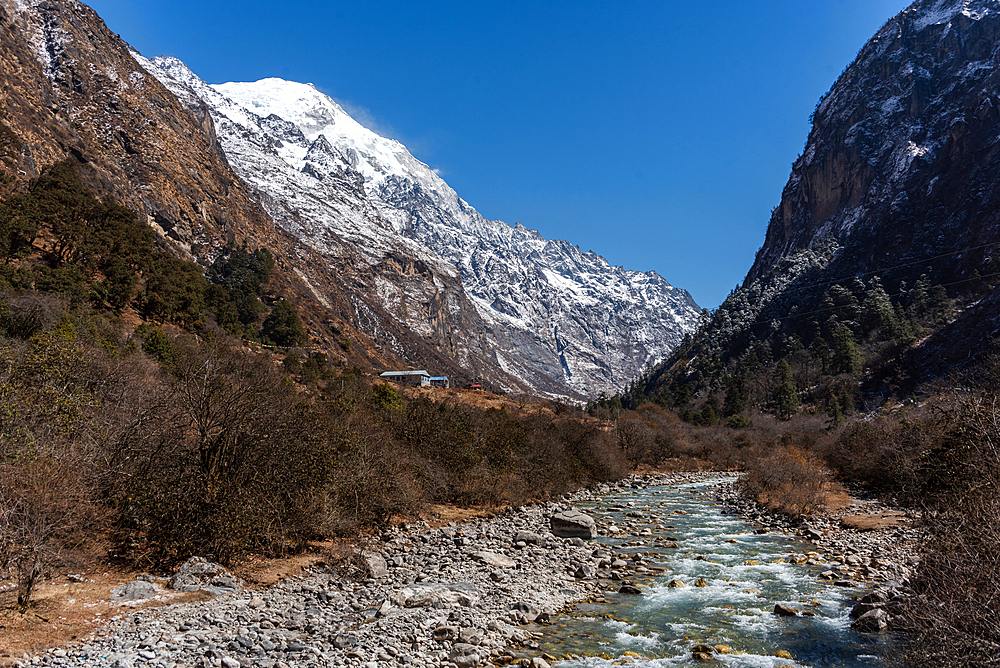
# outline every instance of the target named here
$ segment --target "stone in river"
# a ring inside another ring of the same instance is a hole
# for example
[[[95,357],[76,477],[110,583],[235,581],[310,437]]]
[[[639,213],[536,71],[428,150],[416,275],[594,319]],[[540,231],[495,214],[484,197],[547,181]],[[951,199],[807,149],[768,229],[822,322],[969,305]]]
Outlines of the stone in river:
[[[774,605],[774,614],[780,616],[784,616],[788,617],[793,616],[798,616],[798,611],[782,604],[779,603]]]
[[[877,608],[860,616],[851,626],[857,631],[865,633],[877,633],[886,629],[888,625],[889,614],[882,608]]]
[[[851,618],[856,619],[873,610],[883,607],[882,604],[860,602],[852,608],[850,615]]]
[[[682,582],[676,579],[669,581],[668,586],[670,588],[684,588],[685,586]]]

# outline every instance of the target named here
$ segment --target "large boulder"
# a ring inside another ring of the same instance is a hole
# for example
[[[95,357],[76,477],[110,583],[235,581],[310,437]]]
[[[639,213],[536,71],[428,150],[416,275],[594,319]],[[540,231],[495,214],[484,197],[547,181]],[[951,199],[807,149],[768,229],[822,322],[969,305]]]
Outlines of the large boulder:
[[[878,633],[885,630],[888,626],[889,618],[888,612],[882,608],[876,608],[860,616],[851,626],[857,631],[864,633]]]
[[[138,580],[122,585],[118,586],[112,589],[110,599],[113,602],[143,600],[152,598],[156,595],[156,591],[153,585],[147,582]]]
[[[877,604],[873,603],[858,602],[852,609],[849,616],[853,619],[859,618],[871,611],[885,607],[880,603]]]
[[[570,538],[584,538],[591,539],[597,537],[597,530],[595,520],[578,509],[573,509],[555,514],[550,519],[551,532],[557,537]]]
[[[168,583],[169,587],[174,590],[187,592],[204,590],[216,595],[237,592],[243,589],[243,582],[231,574],[225,567],[201,557],[192,557],[181,565],[177,572],[172,576]]]
[[[446,604],[457,604],[467,607],[474,605],[479,597],[478,591],[474,585],[467,583],[442,584],[438,583],[414,583],[403,588],[393,595],[392,602],[400,608],[433,607],[439,603]]]

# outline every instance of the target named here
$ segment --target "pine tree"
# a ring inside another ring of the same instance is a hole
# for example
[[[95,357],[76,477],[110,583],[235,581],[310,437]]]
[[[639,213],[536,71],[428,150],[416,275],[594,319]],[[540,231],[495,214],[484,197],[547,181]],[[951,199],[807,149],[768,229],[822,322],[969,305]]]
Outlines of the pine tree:
[[[854,334],[849,327],[842,323],[837,323],[833,329],[833,354],[831,362],[831,370],[835,373],[841,373],[855,375],[860,374],[863,362],[862,354]]]
[[[716,395],[710,395],[699,414],[697,420],[698,424],[705,426],[713,426],[719,423],[718,413],[719,409],[719,403]]]
[[[861,323],[864,331],[869,332],[880,329],[893,333],[898,326],[894,309],[888,294],[883,287],[878,277],[873,277],[866,291],[861,316]]]
[[[835,395],[830,403],[828,410],[828,414],[830,418],[827,423],[831,428],[841,425],[845,419],[838,399]]]
[[[775,415],[783,420],[787,420],[797,411],[799,404],[797,391],[790,366],[786,360],[782,359],[778,364],[776,370],[776,387],[772,396]]]
[[[736,373],[729,377],[726,388],[726,394],[723,407],[723,416],[727,418],[742,413],[746,409],[749,398],[749,392],[746,383],[742,374]]]
[[[292,346],[304,343],[307,337],[299,316],[290,302],[283,299],[276,303],[272,311],[263,322],[262,333],[265,339],[279,346]]]

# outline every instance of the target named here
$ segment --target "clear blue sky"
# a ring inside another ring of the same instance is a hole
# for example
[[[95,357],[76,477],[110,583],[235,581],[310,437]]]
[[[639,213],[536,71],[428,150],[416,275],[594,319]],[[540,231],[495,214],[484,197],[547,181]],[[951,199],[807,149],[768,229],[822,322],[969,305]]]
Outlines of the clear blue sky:
[[[768,219],[809,132],[808,117],[820,97],[883,22],[906,6],[905,0],[608,1],[404,2],[398,0],[261,2],[257,0],[94,0],[89,3],[117,33],[146,56],[175,55],[207,82],[250,81],[272,76],[316,84],[372,129],[401,140],[417,158],[436,168],[460,195],[487,217],[522,223],[550,238],[563,238],[629,269],[655,270],[674,285],[688,289],[700,305],[713,309],[744,276],[762,242]]]

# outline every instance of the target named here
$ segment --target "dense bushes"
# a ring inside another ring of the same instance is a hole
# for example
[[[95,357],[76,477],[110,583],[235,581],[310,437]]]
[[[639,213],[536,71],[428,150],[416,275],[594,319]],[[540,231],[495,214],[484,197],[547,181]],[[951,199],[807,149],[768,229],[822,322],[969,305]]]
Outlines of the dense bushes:
[[[228,563],[249,550],[272,552],[295,548],[319,531],[320,491],[328,480],[330,467],[317,443],[317,430],[311,427],[306,408],[295,403],[293,391],[268,362],[233,350],[217,341],[203,346],[185,340],[176,345],[175,360],[159,378],[146,402],[134,410],[131,418],[134,426],[113,443],[109,466],[123,474],[108,490],[117,510],[121,555],[133,561],[144,558],[167,562],[197,553],[210,553]]]
[[[574,416],[555,416],[548,412],[517,413],[507,409],[484,409],[464,404],[433,401],[423,396],[401,396],[390,384],[371,385],[356,375],[342,376],[343,389],[331,395],[324,404],[339,466],[336,485],[339,527],[384,523],[392,515],[412,512],[416,503],[520,504],[531,498],[541,498],[596,481],[616,479],[625,473],[626,465],[612,437],[597,423]]]
[[[321,355],[277,365],[270,355],[251,353],[220,336],[168,335],[163,329],[145,324],[130,336],[114,318],[86,308],[74,309],[56,296],[8,293],[1,301],[0,376],[0,566],[21,573],[25,602],[34,583],[68,557],[67,547],[98,534],[112,537],[114,554],[133,565],[169,564],[197,553],[230,563],[251,551],[272,554],[296,550],[315,537],[372,530],[432,503],[518,504],[624,474],[627,465],[613,438],[599,422],[567,410],[558,415],[538,408],[484,409],[461,403],[442,403],[371,380],[359,372],[333,369]],[[310,387],[294,386],[288,372],[308,369]]]
[[[849,428],[833,447],[831,454],[848,476],[864,481],[921,511],[929,539],[922,547],[921,561],[912,586],[916,594],[906,611],[904,627],[909,633],[906,646],[906,662],[921,666],[993,665],[1000,642],[1000,626],[995,615],[986,614],[1000,599],[1000,397],[988,392],[943,400],[904,419],[889,416]]]

